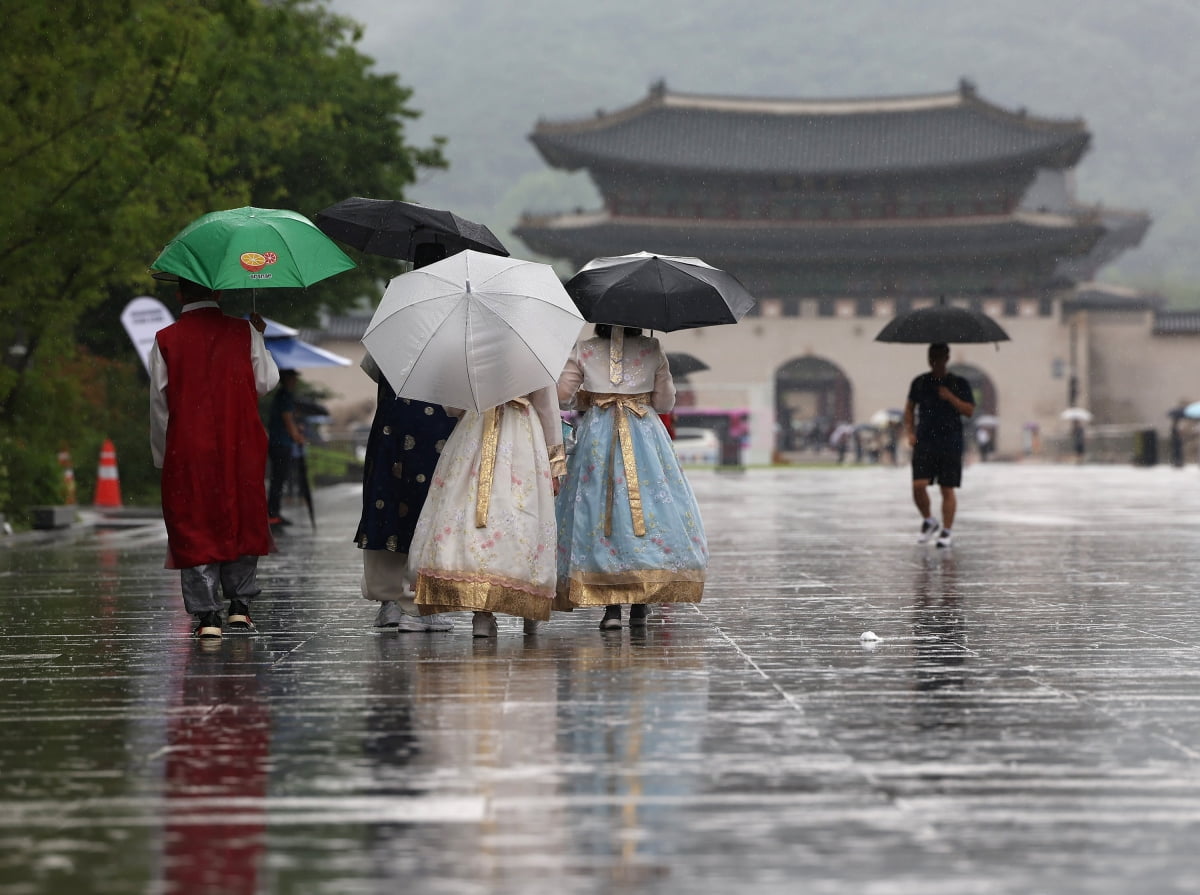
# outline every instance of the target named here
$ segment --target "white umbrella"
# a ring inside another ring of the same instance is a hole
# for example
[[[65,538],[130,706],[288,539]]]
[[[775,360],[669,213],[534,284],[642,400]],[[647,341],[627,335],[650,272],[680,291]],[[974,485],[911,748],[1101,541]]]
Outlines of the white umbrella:
[[[465,250],[443,260],[396,277],[389,284],[362,340],[397,395],[458,408],[482,411],[556,382],[585,321],[549,265]]]
[[[1085,408],[1077,407],[1069,407],[1060,414],[1060,418],[1065,421],[1076,421],[1085,423],[1090,422],[1093,418],[1092,413]]]

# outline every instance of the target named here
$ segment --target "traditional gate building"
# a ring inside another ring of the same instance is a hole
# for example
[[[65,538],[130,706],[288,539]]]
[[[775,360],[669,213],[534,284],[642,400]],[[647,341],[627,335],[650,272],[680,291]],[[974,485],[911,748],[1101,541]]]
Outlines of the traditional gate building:
[[[1081,204],[1074,196],[1071,175],[1092,139],[1082,120],[1053,120],[993,105],[965,80],[952,93],[852,100],[753,99],[679,94],[657,83],[643,100],[627,108],[575,121],[538,123],[530,138],[548,165],[587,172],[604,198],[600,210],[524,217],[514,231],[534,252],[581,266],[593,257],[643,251],[697,256],[738,276],[759,300],[756,310],[738,325],[662,334],[666,349],[695,355],[711,367],[689,380],[699,407],[749,410],[751,421],[747,460],[764,461],[776,449],[790,449],[839,422],[864,422],[879,410],[903,406],[908,379],[925,369],[924,347],[885,345],[872,340],[892,315],[945,297],[995,317],[1013,342],[952,347],[952,366],[972,380],[981,412],[998,416],[997,447],[1001,453],[1019,453],[1025,433],[1061,434],[1060,413],[1070,404],[1089,406],[1100,424],[1158,424],[1180,397],[1170,370],[1132,382],[1122,375],[1125,356],[1188,371],[1198,322],[1163,311],[1161,300],[1094,283],[1101,266],[1140,242],[1150,223],[1144,213]],[[1182,334],[1189,348],[1151,344]]]

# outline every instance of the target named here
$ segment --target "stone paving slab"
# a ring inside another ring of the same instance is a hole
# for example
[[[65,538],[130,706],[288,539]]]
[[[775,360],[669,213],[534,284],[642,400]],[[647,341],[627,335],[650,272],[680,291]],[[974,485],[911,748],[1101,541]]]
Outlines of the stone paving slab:
[[[662,610],[645,629],[600,634],[596,611],[558,616],[534,638],[506,619],[496,641],[473,641],[465,615],[448,634],[380,634],[371,628],[372,606],[357,596],[361,557],[351,543],[359,496],[352,486],[319,491],[317,531],[298,521],[261,566],[260,637],[230,637],[211,650],[189,639],[175,573],[162,570],[162,524],[0,540],[0,892],[567,893],[1171,893],[1196,892],[1200,863],[1200,472],[1188,469],[988,464],[967,469],[954,549],[919,548],[905,469],[876,468],[692,471],[714,554],[704,603]]]

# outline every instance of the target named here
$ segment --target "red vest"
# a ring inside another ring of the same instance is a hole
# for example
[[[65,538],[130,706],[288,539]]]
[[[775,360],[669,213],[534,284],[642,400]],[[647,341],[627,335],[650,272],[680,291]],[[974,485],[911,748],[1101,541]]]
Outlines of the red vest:
[[[266,555],[272,548],[264,484],[268,440],[259,415],[251,352],[250,324],[244,320],[226,316],[217,308],[203,308],[184,313],[178,321],[158,332],[156,339],[168,372],[166,393],[169,417],[161,482],[163,512],[168,535],[168,568],[187,568],[203,564],[230,561],[244,555]]]

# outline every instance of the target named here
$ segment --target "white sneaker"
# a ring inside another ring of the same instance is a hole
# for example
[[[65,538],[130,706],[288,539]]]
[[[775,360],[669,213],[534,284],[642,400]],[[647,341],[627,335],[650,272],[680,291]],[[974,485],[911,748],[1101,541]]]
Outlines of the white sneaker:
[[[537,635],[541,622],[538,620],[525,618],[523,621],[523,633],[526,635]]]
[[[432,632],[445,631],[453,630],[453,622],[449,615],[445,613],[423,616],[421,620],[424,625],[424,630]]]
[[[399,622],[394,629],[401,632],[424,632],[430,629],[426,620],[420,616],[415,616],[403,614]]]
[[[936,541],[936,546],[939,548],[948,548],[952,546],[952,535],[951,531],[943,529],[940,533]]]
[[[395,601],[382,601],[374,621],[374,626],[384,628],[396,628],[405,617],[403,612]]]
[[[917,541],[918,544],[928,544],[936,538],[941,530],[941,525],[935,521],[927,520],[923,521]]]
[[[498,629],[496,620],[494,616],[491,612],[475,612],[473,616],[473,636],[477,638],[495,638],[498,634]]]

